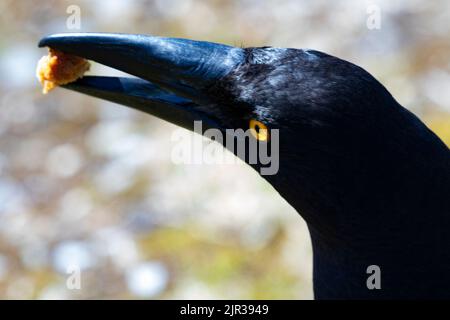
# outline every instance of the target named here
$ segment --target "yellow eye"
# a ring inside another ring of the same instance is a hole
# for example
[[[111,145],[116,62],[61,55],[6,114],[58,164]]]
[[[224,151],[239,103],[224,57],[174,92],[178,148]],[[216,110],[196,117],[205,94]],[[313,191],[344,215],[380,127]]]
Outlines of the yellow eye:
[[[269,139],[269,131],[266,125],[263,124],[263,123],[253,119],[249,122],[250,131],[254,138],[255,138],[260,141],[268,141]]]

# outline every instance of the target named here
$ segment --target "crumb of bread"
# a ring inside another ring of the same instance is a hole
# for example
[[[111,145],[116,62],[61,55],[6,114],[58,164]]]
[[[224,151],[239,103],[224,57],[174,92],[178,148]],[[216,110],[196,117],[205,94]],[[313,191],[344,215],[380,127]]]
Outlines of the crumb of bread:
[[[89,70],[90,66],[89,62],[83,58],[69,54],[50,48],[49,51],[49,55],[43,57],[39,60],[37,68],[36,75],[43,87],[43,93],[46,94],[57,86],[67,84],[75,81],[83,76],[85,72]]]

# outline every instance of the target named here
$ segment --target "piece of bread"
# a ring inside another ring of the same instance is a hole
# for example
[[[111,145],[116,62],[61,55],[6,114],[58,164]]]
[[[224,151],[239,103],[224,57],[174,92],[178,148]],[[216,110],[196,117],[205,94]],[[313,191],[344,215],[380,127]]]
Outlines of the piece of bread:
[[[89,62],[83,58],[69,54],[50,48],[49,51],[49,55],[42,57],[38,63],[36,74],[43,87],[43,93],[46,94],[58,85],[63,85],[75,81],[83,76],[85,72],[89,70],[90,66]]]

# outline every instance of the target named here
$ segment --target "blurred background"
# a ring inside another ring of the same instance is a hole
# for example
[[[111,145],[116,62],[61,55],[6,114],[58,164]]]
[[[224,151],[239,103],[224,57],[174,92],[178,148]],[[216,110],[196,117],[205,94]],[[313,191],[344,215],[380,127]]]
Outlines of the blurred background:
[[[358,1],[245,0],[235,1],[166,0],[62,1],[1,0],[0,8],[0,298],[74,299],[85,298],[197,299],[235,298],[312,299],[312,261],[309,235],[302,219],[257,173],[243,165],[177,165],[171,162],[171,135],[175,127],[150,116],[116,105],[59,89],[44,96],[35,75],[36,62],[47,51],[36,47],[38,40],[46,34],[65,32],[108,32],[143,33],[221,42],[238,46],[271,46],[311,48],[327,52],[363,66],[384,84],[400,103],[418,115],[450,145],[450,1],[388,0]],[[80,30],[69,29],[67,22],[73,12],[67,9],[75,4],[81,10]],[[113,70],[94,64],[91,71],[97,75],[116,74]],[[81,276],[81,289],[70,285],[78,269]],[[378,12],[381,20],[373,22]]]

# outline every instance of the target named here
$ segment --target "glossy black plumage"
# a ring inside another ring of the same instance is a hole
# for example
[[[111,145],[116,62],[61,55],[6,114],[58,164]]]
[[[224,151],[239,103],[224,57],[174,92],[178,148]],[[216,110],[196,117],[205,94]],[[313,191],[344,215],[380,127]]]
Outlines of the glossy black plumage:
[[[398,104],[385,88],[367,72],[353,64],[319,52],[288,49],[253,48],[247,50],[247,63],[217,83],[217,92],[226,92],[227,101],[222,104],[242,104],[250,106],[251,116],[280,130],[280,171],[277,175],[265,177],[290,204],[294,206],[307,222],[311,233],[314,250],[314,285],[316,298],[417,298],[450,297],[450,234],[446,231],[450,226],[450,153],[446,145],[415,116]],[[368,290],[366,268],[371,265],[380,265],[382,276],[382,290]]]
[[[95,61],[112,65],[159,85],[183,97],[178,99],[174,94],[163,94],[150,83],[148,93],[137,103],[134,97],[137,90],[120,87],[113,90],[98,78],[93,81],[87,78],[66,87],[71,89],[127,105],[187,127],[195,119],[208,120],[211,126],[223,130],[227,128],[247,128],[249,119],[257,119],[272,129],[280,129],[280,171],[275,175],[264,177],[305,219],[310,229],[314,252],[314,288],[316,299],[371,298],[450,298],[450,170],[450,153],[448,147],[415,116],[398,104],[386,89],[366,71],[351,63],[317,51],[268,47],[233,50],[233,67],[223,61],[231,47],[207,43],[175,40],[184,49],[171,51],[172,55],[192,53],[188,70],[182,56],[163,61],[154,46],[165,43],[152,37],[119,35],[105,36],[113,45],[111,49],[92,53],[92,36],[77,35],[55,36],[40,43],[81,55],[86,47]],[[368,290],[366,268],[377,264],[381,269],[381,290]],[[139,52],[140,69],[126,67],[135,59],[136,47]],[[121,63],[113,62],[117,51]],[[207,70],[226,70],[230,71],[208,73]],[[189,89],[180,90],[180,82]],[[155,75],[155,70],[168,73]],[[96,34],[96,42],[104,37]],[[200,61],[197,69],[192,61]],[[209,58],[195,57],[199,53]]]

